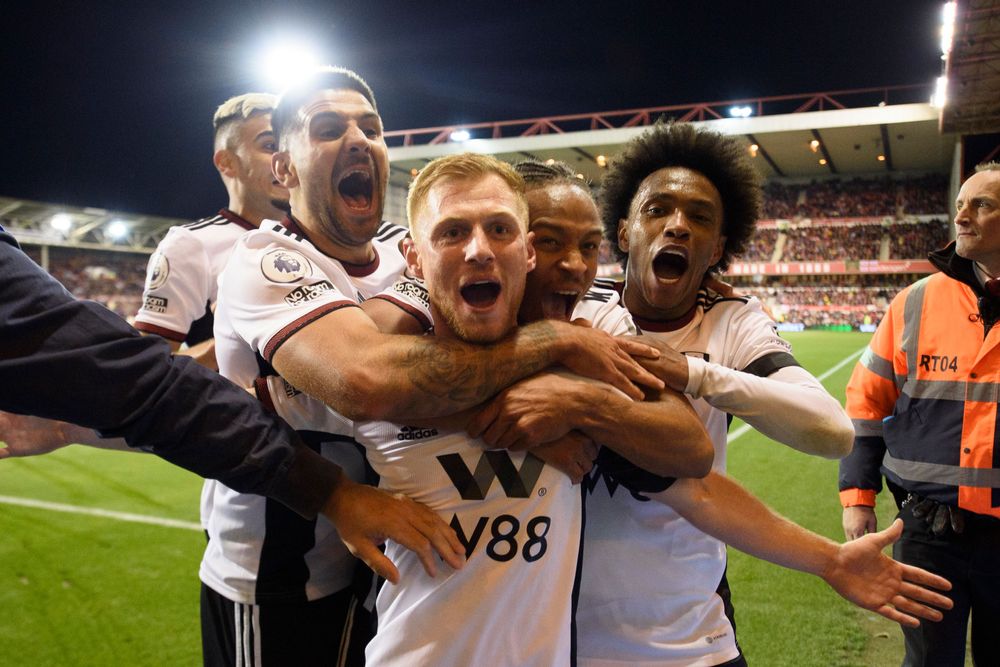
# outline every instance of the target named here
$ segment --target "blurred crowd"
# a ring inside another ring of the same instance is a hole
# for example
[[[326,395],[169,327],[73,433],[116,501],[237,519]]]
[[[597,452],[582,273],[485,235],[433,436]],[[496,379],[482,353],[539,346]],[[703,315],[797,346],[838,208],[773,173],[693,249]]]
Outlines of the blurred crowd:
[[[935,175],[897,180],[886,178],[814,182],[807,184],[770,183],[765,187],[764,218],[790,221],[759,229],[740,259],[753,262],[882,259],[925,259],[927,253],[948,243],[950,225],[944,217],[927,222],[897,219],[905,215],[942,215],[947,211],[945,177]],[[800,322],[808,327],[877,324],[893,294],[916,278],[911,275],[882,275],[874,276],[806,276],[771,278],[765,284],[742,283],[739,291],[760,297],[777,321]],[[147,255],[71,248],[49,248],[49,272],[79,298],[96,300],[128,320],[134,316],[140,305]],[[617,277],[622,274],[607,240],[601,244],[599,277]],[[825,224],[827,218],[870,218],[856,223]],[[40,248],[28,245],[24,250],[41,265]]]

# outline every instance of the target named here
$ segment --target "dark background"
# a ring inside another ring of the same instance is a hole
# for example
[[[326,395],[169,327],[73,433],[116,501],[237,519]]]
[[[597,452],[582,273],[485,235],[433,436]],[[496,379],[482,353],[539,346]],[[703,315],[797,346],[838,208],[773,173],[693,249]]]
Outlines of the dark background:
[[[265,89],[255,62],[274,36],[300,34],[321,50],[324,61],[355,69],[373,85],[387,130],[752,97],[931,82],[940,72],[939,31],[941,2],[914,0],[838,0],[786,2],[512,2],[238,2],[16,2],[4,4],[1,49],[4,135],[0,195],[131,212],[193,218],[211,214],[225,203],[225,192],[211,163],[211,115],[229,95]]]

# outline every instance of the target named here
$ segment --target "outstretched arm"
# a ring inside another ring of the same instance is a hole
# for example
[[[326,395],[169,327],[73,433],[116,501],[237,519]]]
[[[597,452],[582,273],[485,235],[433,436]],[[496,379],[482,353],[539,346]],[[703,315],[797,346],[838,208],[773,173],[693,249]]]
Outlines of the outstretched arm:
[[[546,372],[521,381],[503,392],[479,411],[468,424],[469,435],[482,438],[490,446],[517,450],[530,448],[556,439],[576,428],[594,441],[610,448],[639,467],[657,475],[668,476],[701,477],[709,472],[715,451],[699,418],[685,397],[672,390],[649,391],[647,401],[636,402],[608,385]]]
[[[642,360],[644,366],[663,380],[668,386],[697,398],[703,398],[714,407],[740,418],[765,435],[805,453],[837,459],[850,452],[854,434],[852,424],[840,404],[811,373],[796,364],[788,353],[776,353],[764,355],[740,370],[682,355],[654,337],[638,337],[657,346],[661,357],[652,361]]]
[[[902,524],[898,521],[888,529],[845,544],[839,544],[805,529],[777,514],[731,479],[712,471],[704,480],[680,479],[667,490],[650,496],[668,504],[699,529],[751,555],[785,567],[817,575],[840,595],[858,606],[871,610],[903,625],[918,626],[920,618],[936,621],[941,619],[940,609],[951,609],[952,600],[930,589],[948,590],[952,587],[948,581],[923,569],[899,563],[884,555],[881,551],[901,536]]]
[[[101,438],[93,429],[77,426],[71,423],[0,411],[0,439],[6,446],[0,449],[0,458],[23,457],[46,454],[72,444],[82,444],[107,449],[137,451],[130,449],[123,438]]]

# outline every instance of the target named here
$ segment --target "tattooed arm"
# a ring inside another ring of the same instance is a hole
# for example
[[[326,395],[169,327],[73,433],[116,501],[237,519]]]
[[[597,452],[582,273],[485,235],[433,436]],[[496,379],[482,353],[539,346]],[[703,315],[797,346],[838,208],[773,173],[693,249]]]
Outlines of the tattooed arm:
[[[285,339],[268,360],[285,379],[305,392],[320,399],[348,418],[402,420],[447,415],[480,403],[516,381],[553,364],[563,364],[580,374],[605,381],[640,399],[642,395],[633,382],[663,386],[628,356],[650,354],[646,345],[620,341],[600,331],[560,322],[541,322],[517,329],[512,335],[493,345],[473,345],[439,338],[383,334],[360,308],[342,308],[315,320]]]

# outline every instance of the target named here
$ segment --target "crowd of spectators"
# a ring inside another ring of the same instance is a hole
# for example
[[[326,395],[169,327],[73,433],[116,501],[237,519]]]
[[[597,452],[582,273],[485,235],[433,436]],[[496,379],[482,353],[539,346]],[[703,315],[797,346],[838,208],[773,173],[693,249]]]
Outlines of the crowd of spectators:
[[[863,325],[877,325],[892,299],[899,291],[919,278],[917,274],[855,274],[851,275],[820,275],[771,277],[758,281],[748,278],[734,279],[734,289],[740,294],[757,296],[776,322],[801,323],[807,328],[849,326],[856,329]]]
[[[879,259],[884,227],[880,224],[857,224],[859,225],[837,226],[827,225],[823,226],[801,227],[787,230],[787,240],[780,261],[821,261],[855,259]]]
[[[772,260],[779,232],[776,228],[759,229],[753,235],[740,259],[744,261],[763,262],[768,262]]]
[[[950,224],[947,220],[942,219],[923,223],[916,223],[902,222],[892,223],[886,230],[890,243],[890,258],[899,259],[924,259],[929,252],[943,247],[949,242]]]
[[[148,256],[140,254],[90,250],[77,248],[49,247],[49,272],[77,298],[97,301],[126,319],[134,317],[140,305]],[[29,246],[29,255],[40,263],[41,253]]]
[[[769,182],[764,189],[764,218],[785,220],[857,217],[878,217],[945,213],[946,209],[947,180],[942,174],[896,179],[885,176],[873,178],[833,179],[800,184]]]

